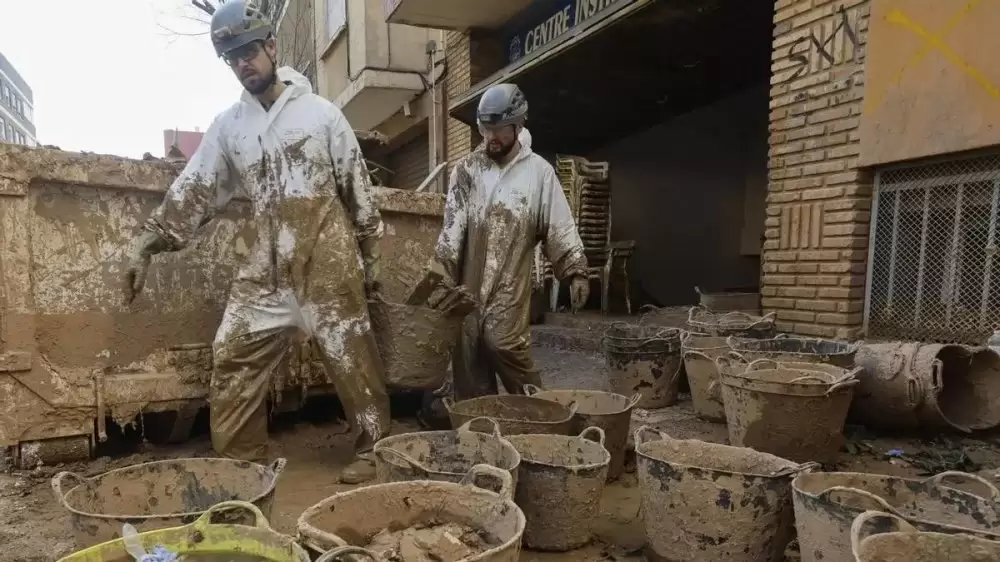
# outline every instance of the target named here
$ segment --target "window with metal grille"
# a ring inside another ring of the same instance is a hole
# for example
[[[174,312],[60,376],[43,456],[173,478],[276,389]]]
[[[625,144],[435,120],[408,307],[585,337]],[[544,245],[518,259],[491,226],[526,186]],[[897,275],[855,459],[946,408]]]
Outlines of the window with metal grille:
[[[1000,154],[987,155],[880,170],[876,173],[875,194],[872,218],[865,318],[868,337],[982,344],[1000,324],[1000,266],[996,260],[997,242],[998,196],[1000,192]]]

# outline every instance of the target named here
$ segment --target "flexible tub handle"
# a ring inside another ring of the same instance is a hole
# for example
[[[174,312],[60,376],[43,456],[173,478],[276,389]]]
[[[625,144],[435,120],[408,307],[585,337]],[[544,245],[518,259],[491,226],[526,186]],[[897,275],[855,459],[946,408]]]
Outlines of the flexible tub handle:
[[[773,359],[767,358],[760,358],[749,363],[746,368],[746,371],[752,371],[770,369],[778,369],[782,368],[782,364]]]
[[[455,404],[454,400],[450,397],[442,397],[442,404],[450,415]]]
[[[861,560],[860,556],[860,548],[863,541],[870,536],[877,533],[868,533],[868,524],[875,519],[889,520],[895,527],[896,532],[917,532],[917,529],[903,518],[895,514],[869,510],[864,512],[856,517],[851,526],[851,544],[852,552],[856,560]],[[886,528],[886,525],[877,525],[881,528]]]
[[[429,470],[417,461],[408,455],[395,449],[387,447],[379,447],[373,450],[374,453],[379,459],[388,464],[395,464],[393,460],[398,461],[404,465],[414,470],[423,476],[429,476]]]
[[[843,380],[839,382],[834,383],[826,390],[825,395],[830,395],[841,390],[855,386],[861,383],[856,379],[851,379],[849,380]]]
[[[52,477],[51,482],[52,489],[57,501],[67,507],[65,498],[66,492],[63,487],[66,480],[73,480],[75,485],[85,485],[89,483],[89,479],[76,473],[68,471],[61,471]]]
[[[571,414],[565,419],[556,423],[562,423],[569,420],[575,416],[578,410],[578,401],[571,401],[567,406]]]
[[[272,472],[273,476],[272,480],[272,484],[276,483],[283,472],[287,465],[287,458],[278,458],[268,465],[268,467]]]
[[[627,411],[633,409],[640,401],[642,397],[642,392],[635,392],[630,399],[625,409]]]
[[[935,391],[940,391],[943,386],[942,379],[943,365],[944,367],[943,361],[936,359],[932,362],[930,371],[931,377],[931,388]]]
[[[326,552],[314,561],[317,562],[334,562],[340,560],[343,556],[350,555],[361,555],[375,562],[382,562],[376,553],[359,546],[343,546],[332,549]]]
[[[990,495],[986,496],[976,493],[973,494],[993,502],[1000,501],[1000,489],[985,479],[977,475],[959,471],[946,471],[928,478],[924,482],[940,487],[945,487],[944,480],[954,480],[963,481],[967,484],[977,484],[985,488]]]
[[[722,404],[723,402],[721,394],[721,384],[719,380],[712,380],[708,387],[708,394],[710,399],[719,403]]]
[[[529,396],[533,396],[543,390],[541,388],[533,384],[528,383],[528,384],[523,385],[523,389],[525,394]]]
[[[883,511],[901,517],[901,513],[889,504],[882,497],[862,489],[843,486],[833,486],[820,493],[817,497],[822,500],[834,503],[842,504],[843,502],[833,497],[837,494],[852,495],[872,502],[879,507],[876,508],[863,508],[866,509],[874,509]]]
[[[809,461],[807,462],[792,466],[782,469],[772,475],[776,477],[790,476],[795,477],[803,473],[811,472],[814,470],[821,468],[821,464],[814,461]]]
[[[692,306],[688,312],[688,325],[696,323],[694,317],[696,311],[704,310],[699,306]]]
[[[499,485],[499,490],[488,490],[498,494],[502,500],[507,501],[512,500],[513,488],[513,481],[509,472],[487,464],[477,464],[471,468],[465,476],[461,479],[461,484],[479,487],[476,483],[476,478],[482,476],[495,479]]]
[[[202,531],[209,526],[213,525],[211,518],[220,511],[243,510],[252,514],[254,518],[253,526],[262,529],[271,529],[267,519],[258,507],[251,503],[242,501],[227,501],[213,505],[207,510],[195,521],[191,524],[193,529],[197,531]]]
[[[582,431],[578,436],[580,439],[589,440],[598,443],[603,447],[605,444],[606,435],[602,428],[595,426],[590,426]]]
[[[825,384],[832,384],[830,379],[819,375],[820,374],[814,374],[812,375],[806,375],[790,380],[789,383],[800,383],[810,381],[814,381],[819,382]]]
[[[472,432],[471,426],[474,422],[481,421],[485,421],[491,424],[493,428],[491,433],[496,437],[501,437],[501,428],[499,423],[495,418],[484,416],[478,416],[467,421],[458,428],[458,431],[467,432]]]
[[[661,431],[647,425],[643,425],[637,429],[634,434],[634,442],[636,447],[642,444],[653,441],[653,439],[646,439],[650,436],[655,436],[659,440],[667,440],[671,439],[667,434]]]
[[[682,359],[686,360],[689,358],[706,359],[704,360],[713,361],[710,357],[701,351],[697,350],[686,350],[683,352]]]

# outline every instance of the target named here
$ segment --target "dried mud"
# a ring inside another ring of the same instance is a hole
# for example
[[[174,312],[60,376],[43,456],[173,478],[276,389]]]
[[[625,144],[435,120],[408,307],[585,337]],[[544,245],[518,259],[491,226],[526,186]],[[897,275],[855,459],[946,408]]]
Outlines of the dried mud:
[[[177,447],[149,447],[135,454],[57,467],[43,466],[33,471],[0,473],[0,543],[6,547],[0,553],[0,562],[48,562],[75,550],[69,515],[54,499],[49,481],[60,469],[91,476],[116,468],[163,459],[211,455],[208,439],[203,437]],[[292,428],[274,429],[271,435],[271,454],[288,458],[288,465],[279,481],[270,521],[282,533],[294,534],[297,517],[321,499],[353,487],[338,483],[339,471],[352,460],[352,439],[344,425],[336,423],[312,424],[300,421]],[[639,513],[640,493],[632,466],[621,479],[604,487],[599,516],[594,522],[595,541],[583,548],[565,553],[545,553],[521,550],[520,562],[641,562],[644,533]],[[991,437],[984,440],[965,439],[928,443],[915,438],[867,438],[853,453],[841,450],[831,468],[842,471],[865,472],[919,478],[920,469],[887,457],[889,449],[944,456],[961,447],[973,462],[985,468],[977,473],[990,481],[1000,463],[1000,447]],[[610,390],[602,356],[535,346],[533,353],[546,388]],[[726,443],[726,425],[704,422],[696,417],[689,397],[683,394],[678,405],[660,410],[635,410],[632,426],[649,425],[669,432],[673,437]],[[393,434],[420,431],[415,420],[394,420]]]

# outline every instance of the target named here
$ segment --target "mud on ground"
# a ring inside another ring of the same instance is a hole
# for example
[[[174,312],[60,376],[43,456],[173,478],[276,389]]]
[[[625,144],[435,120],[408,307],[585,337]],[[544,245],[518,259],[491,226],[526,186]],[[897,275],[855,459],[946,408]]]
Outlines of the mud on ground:
[[[68,515],[54,500],[49,481],[61,469],[92,476],[112,469],[155,460],[211,455],[208,439],[203,436],[180,447],[158,447],[144,445],[133,454],[62,466],[42,466],[32,471],[16,471],[0,474],[0,553],[0,562],[37,562],[54,560],[75,550]],[[284,423],[272,431],[272,453],[289,461],[278,487],[271,523],[277,530],[294,535],[297,516],[320,499],[351,487],[336,483],[340,470],[351,458],[346,426],[337,421],[311,422],[301,420],[293,424]],[[859,428],[848,427],[848,443],[831,468],[838,470],[882,473],[915,477],[924,472],[939,472],[946,469],[972,471],[992,481],[1000,464],[1000,442],[997,438],[967,439],[956,436],[942,437],[929,441],[916,438],[878,438]],[[630,473],[606,489],[602,499],[600,520],[596,522],[597,542],[583,549],[563,554],[522,553],[522,562],[585,562],[642,560],[639,551],[643,542],[643,531],[639,515],[639,492],[634,475]],[[608,390],[602,358],[586,352],[557,350],[536,345],[534,352],[546,386],[553,388],[587,388]],[[726,442],[726,426],[704,422],[694,416],[689,397],[683,396],[679,405],[657,411],[635,411],[633,425],[650,424],[677,437]],[[395,420],[393,432],[406,432],[419,430],[414,419]]]

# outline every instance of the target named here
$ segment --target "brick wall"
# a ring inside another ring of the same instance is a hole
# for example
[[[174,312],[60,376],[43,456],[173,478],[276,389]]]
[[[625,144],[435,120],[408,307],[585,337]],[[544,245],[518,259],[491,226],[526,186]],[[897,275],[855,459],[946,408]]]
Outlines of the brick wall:
[[[858,127],[864,90],[864,52],[870,0],[777,0],[775,4],[770,113],[769,181],[762,272],[763,308],[777,313],[779,330],[798,334],[853,339],[859,335],[862,323],[872,188],[871,175],[858,167],[859,140]]]
[[[453,100],[468,90],[472,85],[471,62],[470,57],[471,51],[469,34],[460,32],[452,31],[446,34],[446,57],[447,73],[445,81],[445,88],[449,100]],[[469,126],[456,119],[449,117],[446,132],[446,158],[449,162],[449,170],[462,157],[470,152],[473,147],[472,131]]]

